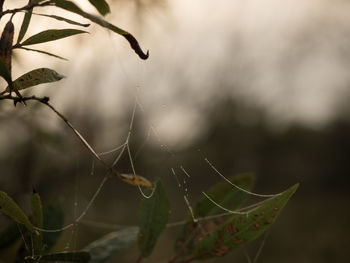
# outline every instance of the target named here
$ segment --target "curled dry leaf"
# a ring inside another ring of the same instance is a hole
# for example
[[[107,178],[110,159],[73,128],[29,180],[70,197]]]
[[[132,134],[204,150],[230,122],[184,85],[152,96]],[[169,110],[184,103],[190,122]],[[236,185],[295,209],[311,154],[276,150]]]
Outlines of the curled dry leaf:
[[[16,88],[12,86],[11,75],[11,71],[12,51],[12,47],[14,35],[14,25],[11,19],[7,22],[7,23],[2,33],[0,41],[0,58],[5,66],[9,74],[9,79],[6,79],[9,85],[11,90],[15,91],[16,95],[20,98],[22,98],[21,94],[20,94]]]
[[[147,179],[141,176],[132,174],[126,174],[120,173],[114,170],[113,169],[113,174],[114,174],[123,181],[129,184],[136,186],[141,186],[149,188],[153,188],[153,184]]]
[[[0,57],[3,61],[8,71],[11,73],[11,61],[12,51],[12,47],[14,32],[14,25],[11,20],[6,24],[6,25],[2,33],[0,41]]]
[[[106,28],[122,36],[128,41],[131,47],[140,58],[144,60],[148,59],[149,55],[149,52],[144,53],[135,37],[128,32],[108,22],[102,18],[85,12],[73,2],[65,0],[51,0],[51,1],[54,5],[67,11],[75,13],[101,26],[102,27]]]

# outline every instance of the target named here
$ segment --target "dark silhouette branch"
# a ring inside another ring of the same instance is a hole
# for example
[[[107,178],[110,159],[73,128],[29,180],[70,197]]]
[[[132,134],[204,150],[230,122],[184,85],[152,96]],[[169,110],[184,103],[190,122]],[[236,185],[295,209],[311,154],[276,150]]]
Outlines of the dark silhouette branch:
[[[39,3],[31,3],[19,8],[9,9],[2,11],[2,7],[1,5],[0,12],[0,19],[3,15],[10,14],[14,14],[20,12],[27,11],[33,9],[35,7],[40,7],[47,6],[51,5],[50,1],[45,1],[47,2]],[[5,1],[0,1],[0,5],[1,4]]]

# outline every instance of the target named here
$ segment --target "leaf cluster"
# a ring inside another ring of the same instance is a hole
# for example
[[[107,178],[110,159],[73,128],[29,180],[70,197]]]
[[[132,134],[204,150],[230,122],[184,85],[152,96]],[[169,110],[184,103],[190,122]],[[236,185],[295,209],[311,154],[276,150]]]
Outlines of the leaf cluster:
[[[22,97],[18,90],[26,89],[40,84],[53,82],[61,80],[64,76],[51,69],[43,68],[35,69],[26,73],[14,80],[12,78],[12,51],[15,49],[20,49],[31,52],[36,52],[61,59],[65,59],[58,55],[50,53],[46,51],[32,48],[33,45],[45,43],[69,37],[80,34],[87,33],[87,31],[73,28],[59,29],[48,29],[24,39],[28,30],[33,15],[38,16],[44,16],[56,20],[62,21],[71,25],[82,27],[89,27],[88,23],[77,22],[62,16],[53,15],[49,14],[35,13],[33,9],[40,9],[41,7],[50,6],[58,9],[62,9],[67,12],[76,14],[85,19],[124,37],[129,43],[131,47],[141,59],[147,59],[149,55],[148,51],[144,53],[135,37],[131,34],[123,29],[108,22],[102,17],[110,13],[110,8],[108,4],[105,0],[88,0],[96,9],[101,16],[97,16],[86,12],[73,2],[66,0],[29,0],[26,6],[13,9],[4,10],[5,0],[0,2],[0,19],[5,19],[5,15],[11,15],[6,24],[2,32],[0,42],[0,76],[5,79],[8,85],[1,94],[11,93],[13,90],[20,99]],[[16,28],[12,21],[13,18],[16,14],[25,12],[19,31],[17,40],[13,41]]]
[[[73,132],[94,158],[105,167],[107,171],[125,182],[134,185],[148,187],[152,187],[152,184],[144,177],[134,174],[124,174],[120,173],[103,161],[86,140],[74,127],[63,114],[57,111],[49,102],[49,98],[45,97],[39,98],[35,96],[22,97],[20,91],[42,84],[60,81],[64,76],[49,68],[40,68],[34,69],[24,74],[13,80],[12,75],[12,51],[15,49],[20,49],[31,52],[36,52],[62,59],[60,56],[41,50],[32,48],[31,46],[54,41],[80,34],[88,33],[86,31],[74,28],[58,29],[48,29],[33,35],[25,39],[26,34],[30,25],[30,22],[33,15],[43,16],[77,26],[82,27],[88,27],[89,24],[74,21],[63,16],[37,13],[33,12],[34,8],[39,9],[42,7],[49,6],[79,15],[81,17],[110,30],[122,36],[129,42],[131,47],[138,55],[142,59],[148,59],[148,52],[145,54],[141,49],[136,39],[128,32],[108,22],[102,17],[111,11],[109,6],[105,0],[88,0],[99,12],[100,16],[98,16],[88,13],[83,10],[73,2],[66,0],[29,0],[26,6],[13,9],[8,9],[3,11],[4,1],[0,1],[0,19],[7,15],[11,15],[2,32],[0,40],[0,75],[8,84],[0,94],[0,100],[13,100],[15,107],[18,102],[25,104],[30,100],[39,102],[50,108]],[[14,43],[15,26],[12,21],[13,16],[21,12],[25,12],[17,39]],[[16,96],[12,96],[12,92],[15,92]]]
[[[64,216],[60,205],[43,206],[39,195],[35,190],[31,196],[31,214],[26,214],[14,200],[5,191],[0,191],[0,212],[10,218],[12,224],[0,232],[0,249],[5,249],[17,242],[22,243],[17,252],[16,262],[44,262],[48,261],[71,262],[103,262],[137,242],[139,253],[137,263],[150,256],[155,248],[159,237],[169,225],[168,218],[170,207],[166,192],[160,180],[153,184],[141,176],[133,174],[121,174],[104,162],[83,137],[66,118],[51,105],[48,97],[39,98],[35,96],[27,97],[22,97],[20,91],[42,84],[60,81],[64,76],[49,68],[37,68],[23,74],[16,79],[12,79],[12,51],[17,48],[30,52],[35,52],[63,59],[59,56],[42,50],[31,48],[36,45],[50,42],[80,34],[84,34],[88,31],[74,28],[58,29],[48,29],[28,37],[26,36],[33,15],[43,16],[76,26],[87,28],[89,24],[72,20],[65,17],[33,12],[42,7],[49,6],[73,13],[98,25],[122,36],[128,41],[131,47],[141,59],[147,59],[149,54],[142,51],[136,38],[128,32],[106,21],[103,17],[110,12],[110,8],[106,0],[89,0],[99,14],[98,16],[86,12],[70,0],[29,0],[26,6],[4,10],[4,0],[0,0],[0,19],[10,16],[1,34],[0,41],[0,75],[7,83],[0,95],[0,100],[6,99],[12,100],[15,104],[20,101],[25,104],[30,99],[44,104],[59,116],[88,150],[106,169],[110,173],[127,183],[137,186],[142,186],[154,189],[145,189],[149,197],[142,200],[139,210],[139,227],[128,227],[116,232],[112,232],[87,246],[79,251],[57,252],[51,250],[57,242],[62,231],[80,222],[80,216],[74,223],[64,227]],[[198,201],[193,212],[182,225],[174,245],[174,256],[168,261],[172,263],[189,262],[196,260],[203,260],[223,256],[233,251],[240,246],[257,238],[273,224],[283,208],[296,190],[298,185],[293,186],[282,193],[274,196],[252,207],[245,209],[241,207],[247,195],[242,189],[251,190],[254,185],[254,176],[249,174],[230,177],[230,182],[239,188],[234,188],[226,182],[221,182],[208,190],[208,194]],[[17,40],[13,41],[17,27],[12,22],[14,15],[25,12],[19,31]],[[227,213],[222,213],[221,207],[226,208]],[[12,96],[13,91],[17,96]]]
[[[137,243],[140,255],[136,262],[141,262],[143,258],[149,257],[153,252],[159,237],[168,225],[168,217],[170,209],[168,198],[162,183],[158,180],[153,191],[149,189],[147,193],[150,197],[142,200],[139,209],[139,226],[124,228],[116,232],[112,232],[94,241],[80,251],[60,252],[51,252],[50,250],[57,241],[63,229],[63,213],[59,205],[43,208],[39,194],[34,191],[31,197],[31,203],[32,211],[30,215],[26,215],[10,196],[0,190],[0,203],[1,211],[11,219],[14,223],[0,233],[0,249],[6,248],[22,237],[23,241],[22,248],[18,250],[17,262],[36,262],[49,261],[102,263],[127,248],[131,245]],[[203,260],[223,256],[233,251],[244,244],[253,241],[261,235],[273,224],[288,201],[299,185],[294,185],[285,191],[257,204],[253,207],[241,208],[247,194],[225,182],[221,182],[210,188],[207,193],[211,198],[233,212],[223,213],[219,207],[206,197],[199,200],[193,210],[195,221],[190,214],[187,220],[183,223],[174,244],[175,255],[168,261],[172,263],[189,262],[196,260]],[[249,173],[228,178],[232,183],[247,190],[252,190],[254,183],[254,176]],[[29,248],[24,249],[25,244],[29,244]],[[58,231],[46,231],[55,229]]]

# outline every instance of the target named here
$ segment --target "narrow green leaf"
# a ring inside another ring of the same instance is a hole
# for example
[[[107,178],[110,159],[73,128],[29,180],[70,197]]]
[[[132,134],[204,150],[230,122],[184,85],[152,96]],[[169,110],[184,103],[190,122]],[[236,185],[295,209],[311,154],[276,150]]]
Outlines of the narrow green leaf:
[[[33,224],[37,227],[42,228],[43,226],[43,212],[41,200],[40,195],[34,190],[32,195],[31,198],[32,220]]]
[[[281,194],[271,198],[257,207],[248,211],[247,215],[233,215],[224,223],[219,225],[214,229],[205,229],[203,234],[197,237],[197,241],[194,252],[191,256],[197,259],[208,259],[214,257],[225,255],[240,246],[257,238],[269,228],[273,224],[283,208],[294,193],[298,187],[298,184],[293,186]]]
[[[145,53],[144,53],[139,45],[138,41],[135,38],[135,37],[128,32],[110,23],[99,17],[90,14],[85,12],[72,2],[65,0],[51,0],[50,2],[54,4],[58,7],[63,9],[77,14],[88,19],[93,22],[114,32],[123,36],[129,43],[131,47],[140,58],[146,60],[149,56],[149,52]]]
[[[211,198],[224,207],[233,210],[237,210],[246,198],[247,194],[231,185],[225,181],[221,181],[213,186],[206,192]],[[193,222],[192,216],[189,216],[188,221],[182,228],[178,237],[175,242],[175,251],[181,255],[192,253],[196,245],[196,239],[203,229],[205,222]],[[198,219],[208,216],[223,213],[222,209],[221,209],[214,204],[207,198],[204,196],[196,205],[194,209],[194,216]],[[228,178],[231,182],[244,189],[248,190],[252,190],[254,185],[255,179],[254,175],[250,174],[242,174],[240,175],[236,175]],[[216,219],[221,223],[222,223],[230,218],[227,216]]]
[[[34,189],[31,198],[31,203],[32,215],[31,220],[33,224],[37,227],[42,228],[43,226],[43,212],[41,200],[40,196]],[[42,236],[40,235],[38,236],[34,236],[33,238],[33,242],[32,247],[33,245],[34,252],[37,256],[41,254],[43,245],[42,244]]]
[[[100,14],[104,16],[109,13],[110,13],[110,8],[108,4],[107,4],[105,0],[89,0],[89,1],[97,10]]]
[[[13,86],[18,89],[16,90],[21,90],[35,86],[41,84],[55,82],[60,80],[65,77],[64,76],[51,69],[45,68],[39,68],[26,73],[18,78],[14,81],[13,82]],[[9,91],[9,88],[7,87],[6,91]]]
[[[62,57],[48,52],[40,50],[28,48],[23,47],[19,47],[19,49],[23,49],[23,50],[36,52],[44,54],[50,56],[60,59],[65,60],[67,61],[68,59]]]
[[[155,189],[152,197],[143,199],[139,211],[139,225],[140,229],[138,237],[138,243],[139,249],[143,257],[146,257],[150,255],[156,243],[159,236],[165,227],[168,221],[169,207],[169,203],[164,189],[159,179],[156,183]],[[149,189],[148,193],[149,195],[151,191]]]
[[[34,257],[28,257],[28,259],[32,258],[31,259],[43,261],[52,261],[67,262],[71,262],[88,263],[90,259],[90,254],[87,252],[83,251],[79,251],[77,252],[66,252],[49,254],[37,256],[33,258]]]
[[[86,33],[88,32],[80,30],[74,29],[52,29],[50,30],[46,30],[39,33],[35,35],[30,37],[26,40],[20,44],[20,46],[24,46],[38,44],[65,38],[71,36],[78,34]]]
[[[70,24],[84,27],[89,27],[90,25],[91,24],[81,23],[68,19],[67,18],[55,15],[42,14],[38,13],[33,13],[33,15],[48,17],[59,21],[63,21]]]
[[[0,192],[0,208],[4,214],[8,216],[13,220],[18,223],[25,225],[28,230],[33,233],[37,233],[33,226],[26,215],[25,214],[20,207],[16,204],[12,198],[8,196],[5,192],[1,191]]]
[[[6,248],[12,244],[21,237],[21,231],[23,231],[27,230],[23,227],[20,231],[19,227],[20,229],[22,225],[16,224],[18,223],[14,223],[10,225],[4,230],[4,231],[0,233],[0,249]]]
[[[25,14],[23,20],[18,37],[17,42],[18,43],[20,43],[25,35],[28,29],[32,15],[33,9],[29,9]],[[31,2],[31,0],[29,0],[28,4],[32,3]]]
[[[112,232],[93,242],[87,246],[84,250],[90,253],[91,257],[90,263],[101,263],[107,261],[111,257],[123,250],[127,248],[132,244],[136,242],[138,233],[138,227],[129,227],[131,228],[126,228],[116,232]]]
[[[44,218],[43,223],[43,228],[46,229],[59,229],[63,227],[64,221],[64,213],[61,206],[57,204],[52,204],[44,208],[43,213]],[[46,232],[42,232],[43,238],[43,246],[45,251],[48,251],[55,245],[61,234],[61,232],[52,232],[54,233]]]

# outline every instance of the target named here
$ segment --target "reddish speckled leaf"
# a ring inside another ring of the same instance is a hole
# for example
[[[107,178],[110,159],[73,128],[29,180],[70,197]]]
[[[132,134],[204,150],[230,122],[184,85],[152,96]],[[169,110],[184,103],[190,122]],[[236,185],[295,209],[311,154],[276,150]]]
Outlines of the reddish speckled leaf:
[[[206,192],[210,197],[221,205],[229,209],[234,210],[240,207],[241,204],[243,203],[247,196],[247,194],[240,190],[234,187],[225,181],[220,182],[212,187]],[[194,211],[195,217],[202,217],[216,214],[224,212],[204,196],[196,205]],[[255,176],[252,174],[240,174],[228,178],[229,181],[238,186],[244,189],[249,191],[253,189],[255,181]]]
[[[213,225],[212,226],[208,225],[208,228],[212,227],[211,231],[207,231],[204,235],[197,237],[197,241],[194,252],[191,256],[197,259],[207,259],[218,256],[223,256],[232,251],[240,246],[257,238],[269,228],[275,221],[281,211],[298,187],[298,183],[281,194],[271,198],[257,207],[251,210],[249,210],[247,215],[233,215],[225,222],[217,226]]]
[[[190,253],[195,250],[195,241],[196,237],[201,235],[204,227],[215,226],[222,223],[230,218],[227,215],[226,217],[222,217],[215,219],[219,222],[215,224],[214,220],[206,221],[197,223],[193,222],[192,217],[189,217],[188,222],[183,227],[175,243],[175,250],[182,255]],[[246,198],[247,194],[241,191],[224,181],[222,181],[212,187],[206,192],[210,197],[221,205],[229,209],[234,210],[239,208]],[[214,204],[207,198],[204,195],[201,200],[196,205],[194,209],[194,214],[195,218],[200,219],[200,218],[222,213],[224,212]],[[254,185],[255,177],[253,174],[240,174],[228,178],[231,182],[247,190],[252,190]]]

